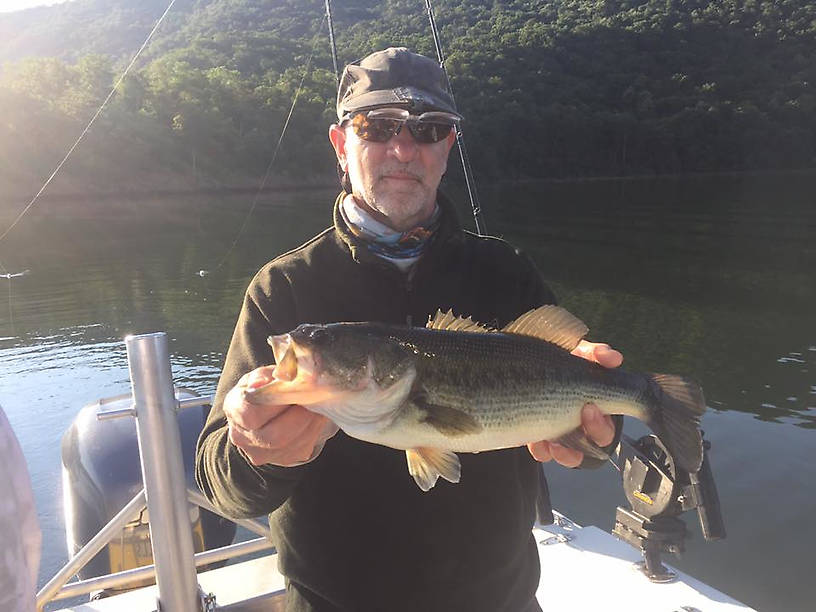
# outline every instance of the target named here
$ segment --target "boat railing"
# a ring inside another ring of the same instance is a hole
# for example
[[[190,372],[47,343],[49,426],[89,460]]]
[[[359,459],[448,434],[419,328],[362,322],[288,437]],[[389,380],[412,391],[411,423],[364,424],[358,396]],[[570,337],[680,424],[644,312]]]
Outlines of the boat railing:
[[[97,412],[99,420],[135,416],[142,476],[144,487],[86,544],[61,569],[37,594],[37,610],[42,611],[49,602],[90,593],[101,589],[134,587],[155,578],[158,595],[157,608],[163,612],[182,612],[214,610],[215,604],[213,595],[203,593],[197,583],[196,567],[272,549],[268,527],[260,521],[225,517],[261,537],[244,542],[195,553],[190,525],[189,504],[193,504],[222,516],[201,493],[188,488],[182,462],[181,439],[176,416],[176,410],[211,403],[210,397],[177,399],[174,390],[166,333],[159,333],[128,336],[125,340],[132,387],[133,405],[126,408]],[[69,583],[71,579],[120,533],[126,524],[137,517],[147,507],[154,564]]]

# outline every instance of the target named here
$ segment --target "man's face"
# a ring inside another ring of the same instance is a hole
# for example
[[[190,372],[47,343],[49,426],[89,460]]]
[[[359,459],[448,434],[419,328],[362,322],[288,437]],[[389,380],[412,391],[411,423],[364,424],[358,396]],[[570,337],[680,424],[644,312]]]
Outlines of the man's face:
[[[378,219],[398,231],[406,231],[421,224],[432,215],[435,205],[437,188],[446,169],[448,155],[455,139],[454,131],[439,143],[419,144],[407,128],[403,127],[398,134],[383,143],[366,141],[356,135],[350,126],[342,127],[334,125],[330,127],[329,136],[342,168],[347,172],[352,186],[352,192],[358,203],[366,208]]]

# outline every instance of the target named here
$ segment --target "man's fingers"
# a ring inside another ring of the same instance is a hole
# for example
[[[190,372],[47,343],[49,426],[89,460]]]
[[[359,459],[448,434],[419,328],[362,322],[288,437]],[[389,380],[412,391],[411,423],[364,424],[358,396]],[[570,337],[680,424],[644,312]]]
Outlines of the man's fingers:
[[[257,368],[246,375],[245,386],[250,389],[258,387],[271,382],[275,377],[275,365],[265,366]]]
[[[224,411],[229,421],[234,422],[244,429],[249,430],[256,430],[261,428],[268,422],[277,417],[288,409],[290,405],[264,404],[258,404],[244,401],[240,394],[244,391],[237,388],[229,393],[237,393],[239,397],[233,398],[227,398],[224,404]]]
[[[337,433],[339,429],[330,419],[310,412],[299,405],[284,406],[282,412],[256,429],[248,430],[233,422],[229,422],[229,433],[230,441],[242,450],[254,465],[270,463],[280,466],[288,467],[302,464],[312,460],[319,454],[327,440]]]
[[[550,451],[554,460],[563,466],[572,468],[577,467],[582,463],[584,456],[583,452],[573,449],[567,448],[557,443],[551,442],[550,445]]]
[[[323,425],[322,421],[318,420],[319,416],[298,405],[285,406],[285,410],[252,432],[260,445],[273,449],[281,449],[303,441],[307,443],[314,442]]]
[[[612,368],[620,366],[623,361],[623,357],[620,352],[603,343],[593,343],[585,340],[582,340],[572,352],[573,355],[595,362],[605,367]]]
[[[552,460],[552,455],[550,451],[550,445],[548,441],[540,441],[527,444],[528,450],[536,461],[545,462]]]
[[[610,368],[619,367],[623,362],[623,355],[618,351],[605,344],[601,344],[597,346],[593,352],[596,362],[605,367]]]
[[[602,414],[596,405],[589,403],[582,408],[582,423],[584,430],[589,438],[599,446],[604,447],[612,443],[615,435],[615,426],[611,416]]]
[[[574,449],[567,448],[558,443],[545,440],[527,444],[529,452],[538,462],[546,462],[553,460],[560,464],[570,468],[579,466],[582,463],[584,456],[582,452]]]

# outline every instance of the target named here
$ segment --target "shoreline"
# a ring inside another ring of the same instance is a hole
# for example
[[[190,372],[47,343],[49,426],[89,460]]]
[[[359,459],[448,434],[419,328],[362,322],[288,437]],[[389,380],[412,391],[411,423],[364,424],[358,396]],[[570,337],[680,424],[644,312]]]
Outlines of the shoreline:
[[[327,175],[314,181],[304,182],[291,182],[267,186],[261,189],[250,184],[213,185],[190,187],[171,186],[157,189],[124,189],[115,191],[107,190],[96,191],[44,193],[39,199],[60,202],[104,201],[119,200],[147,200],[155,198],[180,197],[203,195],[226,196],[235,195],[281,193],[291,193],[328,190],[339,187],[335,177]],[[672,180],[721,177],[780,176],[807,176],[816,174],[816,167],[801,168],[720,171],[661,174],[649,174],[555,177],[497,178],[481,179],[486,183],[497,185],[519,184],[523,185],[546,184],[562,184],[608,182],[636,182],[652,180]],[[0,206],[18,204],[30,201],[32,194],[0,194]],[[458,181],[448,181],[448,188],[460,186]]]
[[[735,170],[708,171],[675,173],[653,174],[611,175],[555,178],[551,177],[507,179],[500,179],[496,181],[502,184],[567,183],[592,182],[616,182],[654,180],[683,179],[725,177],[770,176],[797,175],[806,176],[816,174],[816,166],[800,168],[777,169]]]

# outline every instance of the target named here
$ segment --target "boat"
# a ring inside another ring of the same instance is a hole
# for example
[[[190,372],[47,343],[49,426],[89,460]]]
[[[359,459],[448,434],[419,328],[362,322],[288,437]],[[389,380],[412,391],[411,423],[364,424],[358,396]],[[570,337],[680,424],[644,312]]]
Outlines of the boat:
[[[213,399],[173,386],[167,335],[161,332],[125,338],[133,394],[104,399],[83,409],[64,440],[63,469],[70,560],[37,594],[37,608],[77,612],[140,611],[184,612],[221,610],[233,612],[275,611],[284,609],[286,579],[280,574],[267,523],[257,520],[235,520],[242,533],[258,536],[234,544],[235,525],[230,526],[190,483],[191,459],[188,445]],[[661,553],[682,550],[683,529],[678,530],[678,513],[696,509],[707,540],[725,536],[708,463],[696,475],[684,481],[657,437],[648,436],[638,441],[624,437],[617,455],[631,508],[619,508],[614,536],[594,526],[581,526],[556,511],[532,528],[542,568],[537,597],[543,609],[710,612],[752,609],[697,579],[662,562]],[[94,534],[79,535],[79,526],[95,520],[77,501],[92,491],[105,497],[105,492],[76,476],[94,479],[95,465],[112,465],[111,477],[119,472],[98,440],[108,436],[124,454],[128,444],[138,449],[141,472],[132,486],[136,492],[129,501],[119,488],[109,496],[116,508],[113,517]],[[98,431],[92,421],[109,431],[77,453],[78,438]],[[124,442],[115,434],[133,419],[139,424],[131,428],[133,439]],[[58,609],[52,603],[90,595],[88,599]],[[88,459],[88,454],[101,453],[96,464]],[[589,576],[593,588],[585,588]],[[68,582],[77,573],[81,579]]]

